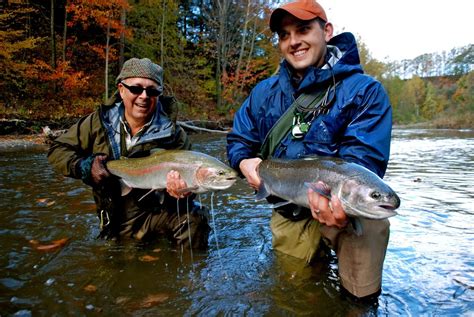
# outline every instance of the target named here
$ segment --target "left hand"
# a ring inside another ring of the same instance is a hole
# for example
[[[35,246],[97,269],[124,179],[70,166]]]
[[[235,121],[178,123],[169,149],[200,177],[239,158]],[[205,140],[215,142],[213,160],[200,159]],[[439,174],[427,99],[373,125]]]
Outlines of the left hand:
[[[311,212],[314,219],[327,226],[334,226],[341,229],[347,226],[349,220],[342,206],[341,202],[337,196],[332,195],[330,200],[309,188],[307,192],[308,198],[309,203]]]
[[[178,171],[170,170],[172,171],[168,172],[167,177],[166,189],[170,196],[175,197],[173,198],[179,199],[184,198],[192,194],[191,192],[182,192],[180,191],[188,187],[187,186],[186,182],[182,179]]]
[[[105,166],[105,162],[107,161],[107,155],[100,154],[95,156],[92,162],[91,167],[91,178],[92,182],[98,185],[99,184],[105,179],[111,176]]]

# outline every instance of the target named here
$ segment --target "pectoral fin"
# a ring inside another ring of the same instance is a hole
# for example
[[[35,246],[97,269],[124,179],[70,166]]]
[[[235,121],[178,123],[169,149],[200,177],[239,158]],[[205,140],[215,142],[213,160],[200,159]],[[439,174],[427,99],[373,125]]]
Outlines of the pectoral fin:
[[[137,200],[140,201],[145,197],[154,191],[156,190],[154,189],[149,190],[147,193],[146,193],[139,199]]]
[[[133,188],[126,183],[126,182],[121,179],[120,180],[121,192],[121,196],[124,196],[130,193],[132,189]]]
[[[363,226],[359,218],[354,217],[350,217],[349,220],[350,220],[349,224],[350,228],[349,230],[354,232],[353,233],[357,236],[361,236],[363,232]]]
[[[291,202],[289,201],[283,201],[272,205],[273,210],[274,209],[279,208],[286,205],[291,204]]]
[[[266,189],[263,181],[261,181],[259,188],[256,193],[256,200],[262,200],[269,196],[270,196],[270,194]]]
[[[318,182],[314,183],[305,182],[304,185],[308,188],[309,188],[330,200],[331,200],[331,188],[326,184],[322,182]]]

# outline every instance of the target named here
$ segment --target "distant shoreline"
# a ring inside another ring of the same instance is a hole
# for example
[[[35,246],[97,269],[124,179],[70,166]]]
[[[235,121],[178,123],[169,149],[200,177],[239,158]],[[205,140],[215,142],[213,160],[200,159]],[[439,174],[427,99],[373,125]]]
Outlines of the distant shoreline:
[[[25,147],[34,146],[48,146],[51,142],[51,138],[47,137],[44,133],[35,133],[18,133],[0,134],[0,150],[3,150],[9,148]],[[392,129],[428,129],[439,130],[443,129],[452,130],[474,130],[473,128],[445,128],[435,127],[431,124],[423,123],[418,124],[402,125],[394,125]]]

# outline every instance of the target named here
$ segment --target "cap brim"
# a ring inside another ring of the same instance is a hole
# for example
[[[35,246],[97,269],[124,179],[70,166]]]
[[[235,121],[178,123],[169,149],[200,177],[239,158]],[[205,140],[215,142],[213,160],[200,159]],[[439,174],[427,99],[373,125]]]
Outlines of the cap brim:
[[[308,11],[296,8],[277,8],[272,14],[270,18],[270,28],[272,32],[278,31],[277,30],[279,25],[284,14],[289,14],[301,20],[305,21],[314,19],[318,16],[313,13],[309,12]]]

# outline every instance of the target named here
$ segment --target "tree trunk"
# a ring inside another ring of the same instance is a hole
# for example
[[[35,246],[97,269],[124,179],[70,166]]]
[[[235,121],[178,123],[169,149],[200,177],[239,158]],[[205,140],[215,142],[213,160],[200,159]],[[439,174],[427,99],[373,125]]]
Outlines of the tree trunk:
[[[160,66],[164,68],[164,53],[165,55],[164,46],[164,35],[165,37],[164,30],[165,22],[166,14],[165,16],[166,8],[166,1],[168,0],[163,0],[162,15],[161,27],[160,44]]]
[[[227,63],[226,54],[227,37],[226,28],[227,21],[230,4],[230,0],[218,0],[218,29],[217,48],[216,46],[217,54],[216,77],[217,109],[222,109],[223,104],[222,99],[222,95],[223,89],[222,80],[225,74],[226,70]]]
[[[55,26],[55,0],[51,0],[51,21],[50,25],[51,31],[50,29],[51,37],[51,66],[53,70],[56,70],[56,47]],[[53,91],[56,93],[57,89],[56,81],[54,79],[53,84]]]
[[[51,0],[51,22],[50,26],[51,42],[51,65],[54,70],[56,67],[56,47],[55,30],[55,26],[54,28],[55,22],[55,0]]]
[[[250,47],[245,68],[245,73],[248,74],[252,58],[255,45],[256,36],[257,36],[256,32],[257,26],[257,19],[258,18],[254,17],[254,21],[251,34],[252,37],[250,41]],[[242,93],[244,85],[244,81],[242,80],[240,83],[239,89],[240,93]]]
[[[66,60],[66,54],[67,36],[67,12],[68,0],[65,1],[64,14],[64,23],[62,45],[62,61],[65,62]]]
[[[122,67],[124,62],[125,39],[124,28],[125,30],[126,20],[126,11],[123,7],[122,9],[121,16],[120,24],[121,23],[122,28],[120,36],[120,44],[119,63],[119,69],[120,71]]]
[[[245,19],[244,26],[242,32],[242,37],[240,51],[238,61],[235,72],[235,80],[238,82],[240,79],[240,71],[246,44],[247,31],[249,20],[250,10],[251,4],[251,0],[247,0],[247,6]]]
[[[108,76],[109,70],[108,72],[109,64],[109,56],[110,44],[109,46],[110,40],[110,17],[109,15],[108,25],[107,23],[106,41],[106,45],[105,50],[106,48],[105,59],[105,98],[104,102],[105,102],[109,99],[108,90]]]

